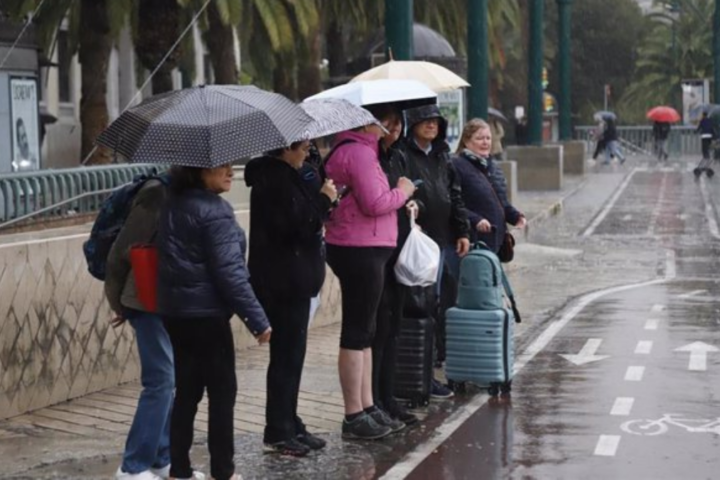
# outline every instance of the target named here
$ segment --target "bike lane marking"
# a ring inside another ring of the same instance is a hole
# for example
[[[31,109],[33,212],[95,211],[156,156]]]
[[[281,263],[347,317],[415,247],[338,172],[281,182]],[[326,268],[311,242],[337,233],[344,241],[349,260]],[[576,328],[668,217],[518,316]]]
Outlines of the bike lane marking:
[[[588,237],[592,235],[597,227],[601,224],[613,208],[618,200],[630,183],[635,174],[642,169],[635,168],[630,172],[622,183],[618,188],[597,217],[593,221],[591,224],[580,236],[584,237]]]
[[[647,340],[642,340],[638,342],[634,352],[636,354],[650,354],[653,346],[653,341]]]
[[[611,410],[610,415],[615,416],[628,416],[631,412],[635,399],[632,397],[618,397],[615,401]]]
[[[624,379],[626,381],[633,381],[638,382],[642,381],[644,374],[645,370],[645,366],[628,366]]]
[[[644,329],[647,330],[656,330],[658,329],[659,321],[658,319],[648,319],[645,324]]]
[[[651,309],[651,313],[659,313],[665,310],[665,305],[659,304],[654,304]]]

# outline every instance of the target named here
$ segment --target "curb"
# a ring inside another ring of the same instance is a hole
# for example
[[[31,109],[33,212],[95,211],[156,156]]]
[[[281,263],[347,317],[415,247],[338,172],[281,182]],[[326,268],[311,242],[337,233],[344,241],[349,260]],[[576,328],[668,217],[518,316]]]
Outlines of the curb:
[[[561,213],[563,209],[565,201],[582,189],[589,182],[589,178],[585,177],[580,183],[543,211],[527,221],[527,224],[523,230],[523,237],[527,240],[529,233],[529,228],[532,226],[536,226],[540,224],[544,221]]]

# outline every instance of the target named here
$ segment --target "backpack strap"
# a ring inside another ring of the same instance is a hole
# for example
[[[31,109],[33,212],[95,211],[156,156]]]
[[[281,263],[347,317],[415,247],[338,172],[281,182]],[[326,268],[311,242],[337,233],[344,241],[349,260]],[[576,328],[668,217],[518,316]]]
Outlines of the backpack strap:
[[[509,299],[515,320],[516,323],[521,323],[522,320],[515,301],[514,294],[508,279],[501,264],[500,270],[501,272],[501,277],[505,292]]]

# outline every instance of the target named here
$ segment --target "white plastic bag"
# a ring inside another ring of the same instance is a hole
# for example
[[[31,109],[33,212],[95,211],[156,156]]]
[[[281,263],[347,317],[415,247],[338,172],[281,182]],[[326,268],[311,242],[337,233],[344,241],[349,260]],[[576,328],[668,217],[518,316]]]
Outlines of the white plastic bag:
[[[438,245],[418,228],[416,228],[414,219],[411,214],[411,231],[394,267],[396,278],[399,283],[409,286],[429,286],[436,283],[440,260],[440,250]]]

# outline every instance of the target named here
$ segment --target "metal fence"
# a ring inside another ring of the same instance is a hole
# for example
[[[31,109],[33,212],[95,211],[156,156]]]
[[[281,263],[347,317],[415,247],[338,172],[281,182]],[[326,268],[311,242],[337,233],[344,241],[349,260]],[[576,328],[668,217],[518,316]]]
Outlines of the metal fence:
[[[670,155],[676,156],[687,155],[701,155],[701,143],[699,135],[695,131],[695,127],[679,126],[673,126],[668,139],[668,148]],[[617,126],[618,135],[622,143],[632,151],[639,151],[654,152],[653,142],[652,126]],[[588,151],[593,152],[596,144],[596,138],[593,136],[597,126],[579,126],[575,128],[575,138],[588,142]]]
[[[9,222],[32,216],[42,218],[55,217],[97,211],[106,194],[118,187],[130,182],[139,175],[151,173],[158,170],[158,165],[134,164],[130,165],[112,165],[6,174],[0,174],[0,229]]]

